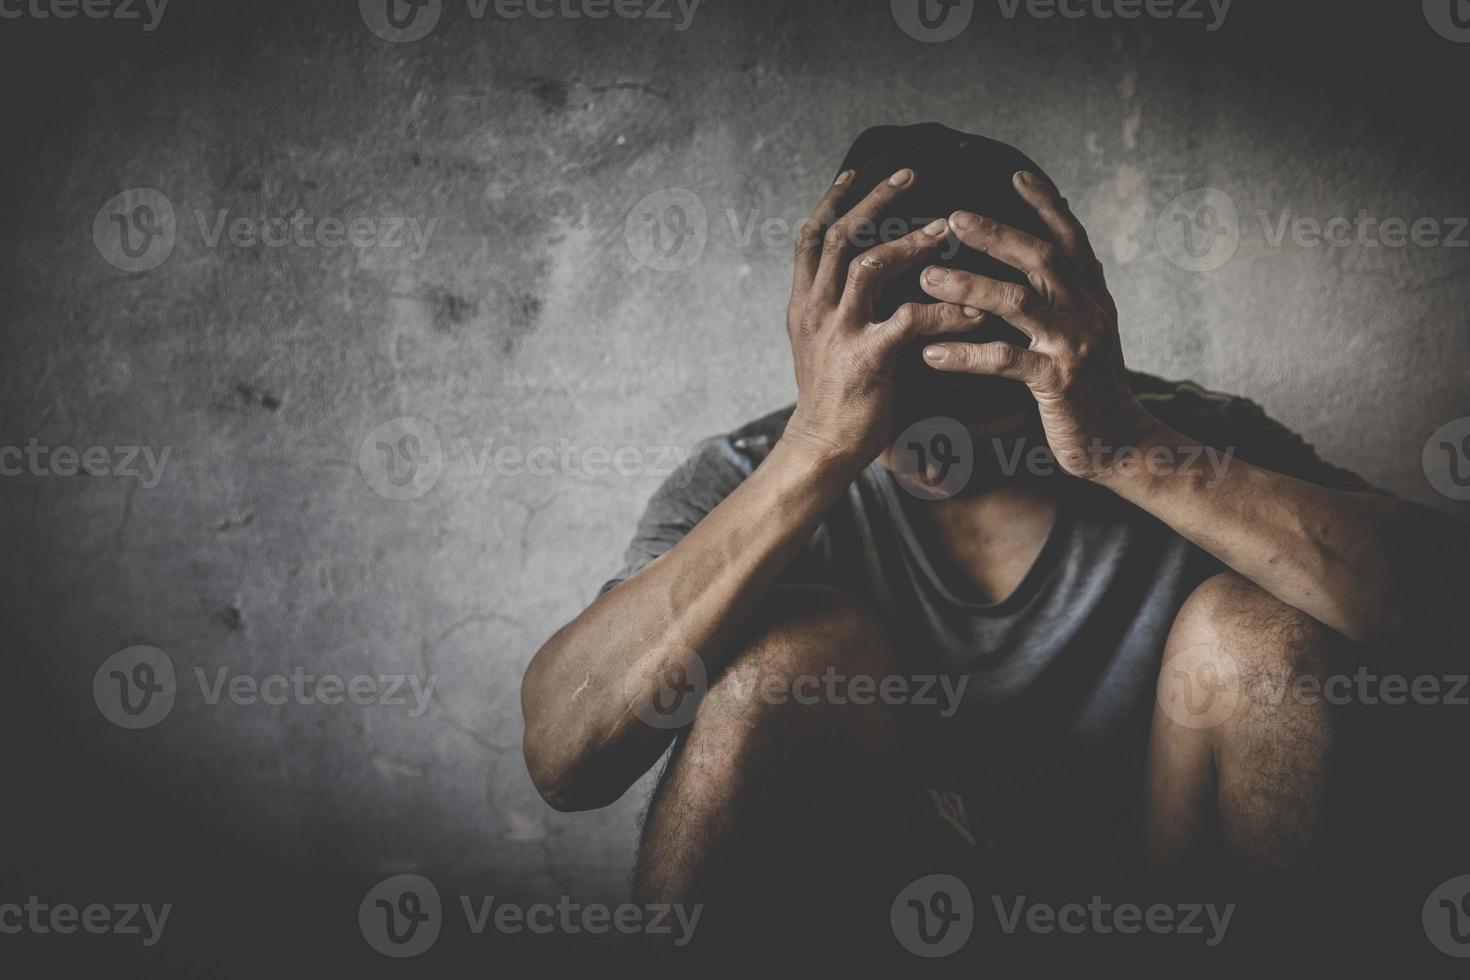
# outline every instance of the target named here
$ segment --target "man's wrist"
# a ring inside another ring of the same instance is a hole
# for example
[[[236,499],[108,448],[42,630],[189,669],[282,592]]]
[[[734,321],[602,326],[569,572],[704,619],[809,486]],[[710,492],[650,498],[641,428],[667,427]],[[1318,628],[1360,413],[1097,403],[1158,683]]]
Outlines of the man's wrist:
[[[825,483],[845,485],[855,479],[871,460],[863,460],[859,454],[809,438],[787,430],[772,449],[771,456],[780,465]]]
[[[1159,480],[1178,474],[1182,469],[1182,459],[1197,459],[1198,453],[1185,452],[1191,440],[1151,417],[1126,444],[1106,449],[1093,473],[1092,481],[1126,497],[1142,492]]]

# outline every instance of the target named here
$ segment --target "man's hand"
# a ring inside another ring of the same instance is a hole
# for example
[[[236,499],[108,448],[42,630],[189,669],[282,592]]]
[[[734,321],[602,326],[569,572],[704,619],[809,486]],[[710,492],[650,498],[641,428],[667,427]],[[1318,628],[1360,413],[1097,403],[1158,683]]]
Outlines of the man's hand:
[[[1029,286],[938,267],[927,268],[921,278],[925,292],[939,300],[987,311],[1001,317],[1033,340],[1029,350],[1002,341],[980,344],[956,342],[932,344],[924,350],[925,361],[937,370],[999,376],[1025,382],[1036,399],[1048,441],[1061,466],[1073,476],[1094,479],[1107,475],[1109,458],[1124,448],[1143,449],[1158,425],[1133,396],[1126,376],[1117,325],[1117,309],[1105,285],[1102,269],[1082,227],[1055,189],[1028,172],[1019,172],[1013,181],[1020,196],[1036,210],[1055,240],[1055,245],[966,210],[953,213],[948,221],[953,234],[965,244],[1027,274]]]
[[[949,239],[950,227],[941,219],[900,239],[871,248],[853,260],[856,240],[871,234],[891,204],[916,182],[916,173],[905,168],[880,185],[849,213],[827,227],[854,172],[842,173],[798,235],[793,290],[788,311],[788,332],[793,351],[799,399],[783,440],[858,471],[886,447],[891,425],[894,362],[901,347],[914,336],[964,331],[975,326],[984,313],[948,303],[907,303],[885,322],[874,322],[874,303],[883,283],[924,260]]]

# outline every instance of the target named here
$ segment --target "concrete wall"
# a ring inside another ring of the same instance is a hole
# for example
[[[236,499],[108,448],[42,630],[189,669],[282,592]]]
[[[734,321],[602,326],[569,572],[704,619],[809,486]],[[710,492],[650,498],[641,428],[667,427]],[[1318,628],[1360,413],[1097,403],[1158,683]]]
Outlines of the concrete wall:
[[[1259,216],[1444,218],[1466,214],[1463,131],[1439,96],[1462,87],[1470,49],[1431,32],[1416,4],[1346,22],[1239,0],[1224,24],[1006,19],[985,3],[958,39],[925,44],[902,33],[885,4],[705,0],[684,31],[674,19],[474,19],[455,1],[425,39],[393,44],[374,36],[352,4],[175,3],[155,32],[120,23],[6,23],[10,91],[0,444],[167,449],[161,477],[25,475],[1,479],[0,576],[11,654],[25,678],[21,820],[47,842],[28,858],[38,879],[93,860],[125,871],[228,860],[260,872],[361,884],[408,869],[518,895],[617,896],[625,884],[644,788],[599,814],[556,815],[539,802],[521,765],[518,679],[535,648],[611,574],[666,455],[794,397],[782,324],[790,264],[788,241],[740,240],[749,219],[802,220],[855,132],[869,124],[934,119],[1018,144],[1050,170],[1092,230],[1122,310],[1125,347],[1133,366],[1251,395],[1337,460],[1396,492],[1470,516],[1427,481],[1420,452],[1436,427],[1470,413],[1469,248],[1273,245]],[[419,718],[409,706],[208,703],[194,672],[437,676],[437,698]],[[164,650],[178,676],[174,706],[158,725],[134,732],[111,723],[93,702],[93,679],[108,656],[137,644]],[[359,236],[388,236],[397,217],[430,231],[424,247],[263,245],[208,241],[218,219],[288,217],[368,219]],[[1170,236],[1179,194],[1203,186],[1235,205],[1240,244],[1219,267],[1195,272]],[[156,190],[176,214],[168,258],[123,256],[110,220],[158,197],[111,198],[133,187]],[[707,220],[681,253],[652,254],[640,200],[673,187],[691,192]],[[556,459],[548,476],[519,471],[501,449],[566,448],[576,473]],[[422,458],[404,488],[389,481],[378,441]],[[585,476],[586,446],[617,451],[630,475]],[[166,857],[127,856],[139,833]]]

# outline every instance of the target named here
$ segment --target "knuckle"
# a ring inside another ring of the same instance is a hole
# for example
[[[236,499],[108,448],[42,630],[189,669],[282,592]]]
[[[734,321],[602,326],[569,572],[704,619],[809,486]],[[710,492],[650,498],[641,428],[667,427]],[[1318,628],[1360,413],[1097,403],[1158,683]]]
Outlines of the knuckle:
[[[845,222],[839,221],[828,229],[823,237],[823,250],[829,253],[839,253],[845,249],[847,240],[847,227]]]
[[[1036,261],[1042,268],[1051,269],[1055,267],[1060,256],[1060,251],[1056,245],[1048,241],[1043,241],[1036,249]]]
[[[821,241],[821,223],[814,219],[809,219],[799,228],[795,241],[796,250],[800,253],[809,251]]]
[[[1016,283],[1007,283],[1002,287],[1001,304],[1006,311],[1015,314],[1026,314],[1030,306],[1030,291],[1025,287]]]

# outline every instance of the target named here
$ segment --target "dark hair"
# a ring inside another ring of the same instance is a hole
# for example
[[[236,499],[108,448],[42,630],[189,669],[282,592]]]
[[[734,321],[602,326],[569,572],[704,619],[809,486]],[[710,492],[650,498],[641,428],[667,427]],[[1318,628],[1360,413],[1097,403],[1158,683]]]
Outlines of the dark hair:
[[[1012,182],[1016,171],[1027,170],[1049,183],[1050,179],[1032,159],[1010,145],[931,122],[905,126],[878,126],[864,131],[850,147],[837,173],[851,169],[857,172],[838,209],[838,216],[845,214],[892,174],[906,167],[916,170],[917,181],[878,222],[874,243],[892,240],[963,208],[1046,240],[1051,238],[1036,212],[1021,199]],[[1012,380],[935,371],[924,363],[920,352],[924,343],[935,338],[922,338],[901,352],[895,375],[897,425],[940,415],[968,421],[1000,417],[1035,408],[1027,387]],[[961,245],[936,257],[933,263],[1005,281],[1025,283],[1024,273],[976,250]],[[883,320],[907,302],[935,303],[919,286],[924,263],[886,283],[874,313]],[[949,339],[979,342],[1003,340],[1025,348],[1030,339],[1010,325],[992,316],[975,329]]]
[[[944,218],[961,209],[984,215],[1043,239],[1051,238],[1035,212],[1018,196],[1011,181],[1016,171],[1027,170],[1050,182],[1038,165],[1015,147],[984,137],[957,131],[936,122],[903,126],[879,126],[865,130],[853,143],[837,172],[858,171],[838,210],[838,216],[846,213],[893,173],[908,166],[919,175],[914,187],[902,195],[877,228],[884,242],[909,233],[936,218]],[[943,259],[941,264],[1001,280],[1025,282],[1022,272],[962,245],[952,257]],[[879,302],[879,316],[885,319],[905,301],[933,301],[918,287],[922,266],[888,284]]]

